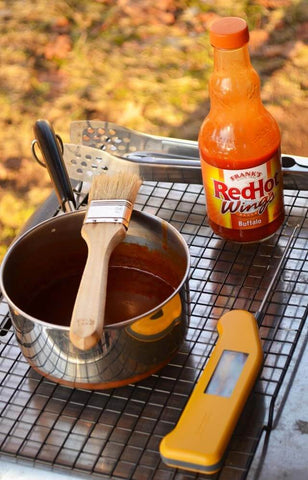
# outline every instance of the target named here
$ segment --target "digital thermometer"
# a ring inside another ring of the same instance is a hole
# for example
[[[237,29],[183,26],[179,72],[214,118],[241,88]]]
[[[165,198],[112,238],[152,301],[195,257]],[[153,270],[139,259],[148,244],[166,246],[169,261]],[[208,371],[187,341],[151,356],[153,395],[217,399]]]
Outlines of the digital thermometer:
[[[223,315],[220,319],[217,326],[219,337],[213,352],[174,430],[165,436],[160,445],[160,452],[163,460],[167,465],[195,470],[205,473],[215,473],[221,468],[223,455],[239,417],[259,372],[263,359],[263,353],[256,320],[252,314],[243,310],[233,310]]]
[[[214,475],[222,467],[223,457],[231,436],[258,375],[263,361],[263,353],[258,326],[261,322],[263,316],[262,311],[274,284],[298,226],[296,226],[289,240],[264,297],[259,310],[255,315],[245,310],[233,310],[226,313],[219,319],[217,326],[219,336],[218,340],[202,374],[187,403],[175,428],[163,438],[160,444],[160,453],[163,461],[170,466]]]

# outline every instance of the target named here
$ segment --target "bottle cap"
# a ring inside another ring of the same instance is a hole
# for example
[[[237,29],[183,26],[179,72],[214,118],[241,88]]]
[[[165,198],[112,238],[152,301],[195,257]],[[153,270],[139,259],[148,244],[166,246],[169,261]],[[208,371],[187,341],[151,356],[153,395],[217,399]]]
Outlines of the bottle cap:
[[[241,47],[249,41],[249,33],[247,24],[245,20],[241,18],[237,17],[225,17],[216,21],[211,25],[210,30],[210,41],[212,45],[217,48],[226,49],[236,49]]]

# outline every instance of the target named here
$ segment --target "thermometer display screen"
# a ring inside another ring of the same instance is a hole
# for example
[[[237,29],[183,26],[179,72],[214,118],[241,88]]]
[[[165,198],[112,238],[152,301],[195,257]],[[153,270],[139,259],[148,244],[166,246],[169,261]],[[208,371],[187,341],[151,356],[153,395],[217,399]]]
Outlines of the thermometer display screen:
[[[221,356],[213,374],[206,388],[204,393],[224,397],[230,397],[239,378],[248,357],[247,353],[228,350],[224,350]]]

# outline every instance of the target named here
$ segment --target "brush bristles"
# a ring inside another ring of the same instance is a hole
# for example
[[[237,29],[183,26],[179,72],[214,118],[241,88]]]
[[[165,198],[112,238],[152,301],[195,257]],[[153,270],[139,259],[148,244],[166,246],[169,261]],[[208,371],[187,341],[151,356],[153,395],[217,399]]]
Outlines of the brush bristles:
[[[125,199],[134,204],[139,189],[142,183],[141,179],[138,174],[128,172],[120,171],[110,174],[104,173],[94,177],[89,194],[89,203],[93,200]]]

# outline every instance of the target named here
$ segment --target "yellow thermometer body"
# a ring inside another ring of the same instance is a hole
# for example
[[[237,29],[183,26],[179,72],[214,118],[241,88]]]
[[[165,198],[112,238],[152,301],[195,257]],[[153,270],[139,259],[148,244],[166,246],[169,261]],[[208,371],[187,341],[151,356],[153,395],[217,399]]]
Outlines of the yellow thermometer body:
[[[175,428],[161,440],[160,453],[163,460],[169,466],[210,474],[215,473],[221,468],[223,456],[237,422],[255,382],[263,361],[263,353],[256,319],[254,315],[244,310],[233,310],[224,314],[217,323],[219,338],[202,374],[187,403]]]

